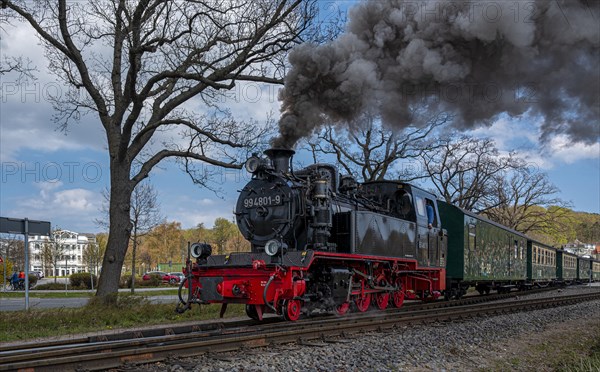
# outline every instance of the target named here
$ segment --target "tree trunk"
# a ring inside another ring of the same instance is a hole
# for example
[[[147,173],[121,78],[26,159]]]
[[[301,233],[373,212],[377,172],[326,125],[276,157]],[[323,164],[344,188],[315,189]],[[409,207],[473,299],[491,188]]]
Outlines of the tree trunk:
[[[111,183],[109,213],[109,233],[106,251],[102,263],[101,271],[96,295],[102,303],[107,303],[116,301],[121,273],[132,229],[130,218],[130,212],[132,188],[130,178],[130,166],[126,160],[119,162],[114,157],[111,161]]]

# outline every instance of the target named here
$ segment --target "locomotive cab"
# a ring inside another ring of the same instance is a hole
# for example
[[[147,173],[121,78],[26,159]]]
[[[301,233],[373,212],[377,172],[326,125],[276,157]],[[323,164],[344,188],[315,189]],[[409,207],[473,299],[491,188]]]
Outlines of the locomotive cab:
[[[386,252],[396,250],[401,257],[417,258],[419,264],[428,267],[444,266],[446,256],[447,246],[444,240],[445,231],[440,228],[441,224],[435,196],[428,192],[417,187],[398,181],[374,181],[363,184],[362,191],[367,198],[371,199],[386,209],[387,214],[395,218],[382,220],[392,232],[389,236],[402,237],[403,239],[392,239],[382,236],[382,241],[387,241],[387,247],[381,243],[377,243],[378,247],[383,245]],[[403,247],[403,253],[398,252],[398,247]],[[370,225],[375,226],[372,222]]]

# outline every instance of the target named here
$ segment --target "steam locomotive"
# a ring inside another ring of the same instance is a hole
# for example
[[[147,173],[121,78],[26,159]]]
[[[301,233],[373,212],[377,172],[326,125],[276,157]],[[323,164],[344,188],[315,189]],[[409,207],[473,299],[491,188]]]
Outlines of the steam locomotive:
[[[246,313],[251,319],[262,320],[264,313],[276,313],[288,320],[297,320],[303,312],[328,311],[344,314],[352,307],[361,312],[367,311],[372,304],[382,310],[391,305],[401,307],[405,299],[431,301],[443,295],[447,298],[461,297],[471,285],[483,293],[490,290],[507,291],[514,287],[526,288],[542,281],[527,271],[533,268],[527,264],[529,241],[524,235],[437,200],[433,194],[412,185],[397,181],[377,181],[359,184],[352,176],[341,176],[335,166],[328,164],[316,164],[294,171],[291,165],[294,150],[273,148],[265,151],[266,157],[252,156],[244,165],[253,178],[240,192],[235,211],[238,228],[251,245],[251,252],[213,255],[210,245],[198,242],[190,247],[191,256],[184,271],[186,276],[180,287],[178,311],[184,311],[194,304],[222,303],[221,317],[230,303],[245,304]],[[597,262],[598,276],[600,280],[600,262]],[[553,282],[558,278],[547,278]]]

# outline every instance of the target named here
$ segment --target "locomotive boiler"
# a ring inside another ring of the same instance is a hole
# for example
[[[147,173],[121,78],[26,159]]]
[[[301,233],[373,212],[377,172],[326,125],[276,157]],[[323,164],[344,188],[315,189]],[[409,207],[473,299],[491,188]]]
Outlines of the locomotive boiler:
[[[242,234],[251,244],[251,251],[213,256],[209,245],[192,244],[191,256],[195,259],[186,266],[188,298],[181,298],[180,311],[188,308],[194,303],[222,303],[222,315],[229,303],[245,303],[248,316],[259,320],[268,312],[279,314],[290,320],[296,320],[302,312],[325,310],[342,314],[352,308],[365,312],[373,302],[378,309],[384,309],[389,305],[402,306],[405,298],[427,300],[437,298],[445,288],[446,232],[441,227],[434,195],[403,182],[389,181],[358,183],[351,176],[340,176],[336,167],[329,164],[316,164],[294,171],[291,160],[295,151],[287,149],[268,149],[263,156],[253,155],[244,166],[253,177],[240,192],[235,211],[237,224]]]

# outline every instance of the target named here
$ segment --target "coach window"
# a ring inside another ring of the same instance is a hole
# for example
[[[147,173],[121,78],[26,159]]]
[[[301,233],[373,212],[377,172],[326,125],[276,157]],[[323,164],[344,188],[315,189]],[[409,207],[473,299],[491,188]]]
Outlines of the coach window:
[[[547,263],[547,251],[544,249],[542,249],[542,265],[544,265],[544,267]]]
[[[524,254],[524,242],[522,241],[520,241],[519,248],[520,248],[519,251],[519,257],[522,261]]]

